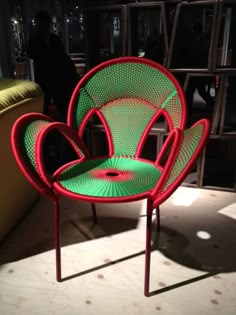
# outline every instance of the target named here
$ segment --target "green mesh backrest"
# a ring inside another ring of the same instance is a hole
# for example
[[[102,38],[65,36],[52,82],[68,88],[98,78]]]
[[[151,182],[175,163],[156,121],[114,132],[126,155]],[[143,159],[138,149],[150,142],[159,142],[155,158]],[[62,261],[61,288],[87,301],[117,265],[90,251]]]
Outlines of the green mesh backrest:
[[[138,141],[149,121],[158,109],[165,108],[171,117],[174,127],[180,127],[182,119],[182,104],[175,85],[166,74],[155,68],[149,65],[136,62],[123,62],[119,63],[115,63],[103,68],[91,76],[82,89],[78,101],[78,106],[75,106],[73,114],[74,120],[72,125],[77,130],[85,115],[92,108],[100,109],[106,119],[114,137],[115,154],[134,154]],[[130,146],[127,151],[128,144]]]
[[[86,90],[96,105],[96,107],[100,107],[108,102],[115,99],[126,98],[139,98],[148,101],[158,107],[160,107],[172,94],[172,97],[177,93],[174,85],[167,76],[155,68],[152,67],[145,64],[130,62],[114,64],[104,68],[93,76],[86,85]]]
[[[204,130],[203,124],[199,124],[194,127],[195,128],[185,130],[184,132],[184,136],[180,149],[180,151],[176,160],[173,168],[168,178],[168,180],[163,189],[162,192],[166,190],[177,178],[183,172],[190,159],[193,155],[202,137]]]
[[[112,135],[114,146],[114,155],[134,155],[138,144],[145,128],[155,112],[155,108],[141,100],[132,98],[123,98],[102,107],[101,112],[105,117],[110,128]]]
[[[35,156],[35,149],[36,151],[35,145],[36,139],[40,131],[51,122],[44,120],[35,120],[28,122],[23,126],[21,130],[21,134],[19,138],[20,144],[21,155],[29,169],[33,174],[37,180],[41,180],[38,174],[36,165]]]
[[[72,124],[72,128],[77,131],[79,127],[80,127],[85,115],[87,114],[87,112],[93,108],[96,108],[96,106],[94,102],[90,96],[88,94],[85,89],[86,88],[82,88],[80,92],[78,102],[77,100],[75,101],[79,103],[74,106],[72,116],[73,119]]]

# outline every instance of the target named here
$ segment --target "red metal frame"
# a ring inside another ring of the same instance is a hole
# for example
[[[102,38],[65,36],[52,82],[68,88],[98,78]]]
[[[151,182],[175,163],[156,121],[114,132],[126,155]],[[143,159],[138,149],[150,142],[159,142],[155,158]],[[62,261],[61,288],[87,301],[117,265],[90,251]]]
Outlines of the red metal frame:
[[[81,89],[86,83],[89,79],[99,71],[108,66],[116,64],[129,62],[145,64],[146,65],[154,68],[163,73],[166,77],[170,79],[174,85],[178,93],[182,106],[182,113],[181,124],[179,128],[181,129],[185,128],[186,124],[186,118],[187,113],[185,96],[182,88],[179,83],[175,77],[168,69],[161,65],[149,59],[131,56],[124,57],[120,57],[109,60],[101,63],[93,68],[84,75],[77,85],[71,97],[68,110],[67,123],[70,126],[72,126],[73,118],[73,107],[76,106],[76,102]],[[171,119],[167,122],[172,125]]]
[[[36,163],[40,176],[43,180],[44,182],[48,184],[52,183],[51,177],[46,170],[44,162],[43,153],[43,149],[44,141],[47,135],[50,131],[55,130],[59,131],[69,142],[74,149],[78,156],[78,159],[81,160],[84,158],[88,157],[89,155],[85,146],[81,140],[80,140],[75,131],[65,124],[60,122],[52,122],[52,123],[43,129],[40,133],[36,140],[35,149],[36,147],[35,155],[36,159]],[[77,148],[77,146],[80,148],[84,155],[83,157],[81,154]]]
[[[186,122],[186,106],[184,93],[178,82],[172,74],[165,68],[150,60],[136,57],[121,57],[104,62],[88,72],[79,82],[72,95],[69,106],[67,124],[54,122],[48,117],[42,114],[31,113],[22,117],[16,121],[12,130],[11,141],[14,155],[21,170],[34,187],[54,202],[54,231],[56,255],[56,274],[58,282],[62,280],[61,273],[61,255],[60,232],[59,201],[59,196],[64,195],[72,199],[86,201],[91,203],[94,223],[97,223],[95,203],[118,203],[139,200],[147,198],[147,206],[146,213],[147,217],[146,234],[145,266],[144,285],[144,296],[149,296],[150,267],[151,257],[151,238],[152,216],[154,209],[156,209],[156,230],[160,231],[160,216],[159,205],[167,199],[181,183],[199,156],[208,138],[210,130],[210,124],[206,119],[202,119],[193,125],[192,128],[199,124],[203,126],[204,131],[202,137],[191,158],[188,162],[184,170],[163,193],[162,190],[167,181],[181,148],[181,144],[184,138],[184,130]],[[81,140],[87,124],[92,115],[96,114],[100,119],[103,125],[108,139],[109,151],[107,158],[111,157],[114,153],[114,147],[110,129],[103,114],[97,109],[93,109],[89,110],[79,128],[78,133],[72,129],[72,120],[73,109],[81,89],[90,77],[105,67],[122,62],[128,62],[141,63],[153,67],[166,75],[173,83],[177,89],[182,107],[180,128],[174,128],[169,113],[164,109],[159,109],[157,113],[153,116],[142,135],[137,147],[134,158],[152,164],[162,172],[161,177],[152,191],[148,191],[130,196],[110,198],[100,197],[92,197],[73,193],[63,188],[59,181],[60,174],[67,168],[86,159],[92,159],[89,155]],[[69,142],[74,148],[78,155],[78,160],[66,164],[61,167],[53,174],[52,178],[47,174],[43,160],[42,150],[45,138],[48,133],[54,129],[58,130]],[[50,124],[41,130],[36,138],[35,149],[35,156],[36,164],[39,175],[39,180],[35,178],[24,160],[20,155],[20,150],[18,140],[20,135],[20,131],[24,124],[35,119],[44,119]],[[170,133],[161,150],[160,154],[154,162],[143,159],[140,156],[144,143],[153,124],[160,116],[164,116],[168,124]],[[80,147],[85,156],[82,156],[76,146]],[[164,165],[162,163],[163,157],[167,155]]]
[[[201,119],[192,126],[191,128],[195,127],[197,125],[202,124],[204,128],[204,132],[198,146],[182,172],[168,188],[165,192],[158,196],[157,193],[157,189],[154,193],[153,198],[156,198],[153,204],[155,208],[156,207],[162,203],[177,189],[191,169],[201,153],[204,146],[205,146],[209,136],[210,132],[210,124],[208,120],[206,119]]]
[[[173,128],[173,124],[171,123],[170,125],[169,120],[170,120],[168,115],[167,115],[165,110],[163,109],[159,109],[161,110],[156,111],[156,113],[149,122],[142,135],[136,150],[135,156],[138,157],[141,155],[143,148],[144,145],[146,140],[147,140],[149,133],[155,122],[162,116],[164,116],[167,120],[169,129],[172,130]]]
[[[184,170],[168,188],[166,191],[159,195],[158,194],[163,186],[166,182],[169,174],[174,164],[172,161],[177,157],[180,147],[181,142],[183,138],[183,131],[178,129],[170,135],[164,144],[162,149],[160,153],[160,157],[157,159],[157,163],[161,160],[169,145],[174,138],[172,149],[164,168],[163,174],[158,183],[147,202],[147,210],[146,233],[146,240],[145,263],[144,290],[144,295],[148,297],[149,295],[150,272],[151,262],[151,239],[152,217],[153,210],[156,208],[157,212],[157,231],[161,230],[160,229],[160,215],[159,206],[177,189],[188,173],[193,165],[197,160],[202,150],[208,139],[210,131],[210,124],[208,120],[203,119],[198,122],[194,124],[191,128],[199,124],[203,124],[204,130],[203,135],[194,153],[186,166]]]
[[[163,146],[155,163],[159,166],[162,159],[164,155],[167,151],[171,144],[173,142],[171,150],[166,162],[164,166],[165,167],[161,166],[163,168],[163,172],[160,179],[159,179],[157,184],[153,191],[152,190],[151,197],[155,199],[155,196],[160,190],[166,182],[173,166],[180,149],[180,144],[182,140],[182,133],[180,129],[176,129],[171,132]]]
[[[34,120],[38,119],[42,119],[48,121],[49,123],[53,121],[51,118],[43,114],[37,113],[30,113],[22,116],[17,119],[13,126],[11,133],[11,145],[13,152],[14,156],[19,167],[24,175],[27,179],[39,192],[47,197],[52,200],[56,199],[55,198],[55,197],[52,190],[53,184],[52,186],[52,181],[48,180],[47,183],[43,181],[40,177],[40,175],[37,179],[36,177],[32,172],[28,165],[21,154],[20,144],[18,141],[20,134],[21,130],[26,123],[31,122]]]

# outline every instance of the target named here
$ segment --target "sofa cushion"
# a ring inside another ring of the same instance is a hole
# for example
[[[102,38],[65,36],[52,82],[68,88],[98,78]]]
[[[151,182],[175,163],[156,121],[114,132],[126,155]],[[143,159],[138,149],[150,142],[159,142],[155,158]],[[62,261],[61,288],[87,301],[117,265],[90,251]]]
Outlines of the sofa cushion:
[[[27,80],[20,80],[9,78],[1,78],[0,81],[0,112],[10,106],[24,100],[34,98],[42,95],[42,91],[39,85],[34,82]]]
[[[19,221],[38,199],[39,194],[22,173],[14,158],[11,146],[11,130],[14,123],[20,116],[32,112],[37,112],[42,113],[43,109],[43,103],[44,99],[42,91],[39,86],[34,82],[26,80],[22,80],[11,78],[0,79],[0,162],[0,189],[1,193],[0,204],[0,243],[13,228],[18,221]]]

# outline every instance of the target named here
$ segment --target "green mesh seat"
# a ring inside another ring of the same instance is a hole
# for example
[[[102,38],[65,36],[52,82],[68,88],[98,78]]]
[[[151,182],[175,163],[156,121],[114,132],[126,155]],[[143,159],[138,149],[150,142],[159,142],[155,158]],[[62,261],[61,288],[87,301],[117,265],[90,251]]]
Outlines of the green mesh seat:
[[[59,203],[61,195],[74,199],[90,202],[92,206],[93,222],[97,224],[97,217],[95,203],[99,202],[103,203],[124,202],[147,199],[147,208],[146,213],[147,219],[146,238],[144,295],[149,295],[152,214],[156,209],[157,231],[159,231],[160,223],[159,206],[175,191],[185,178],[203,150],[209,135],[209,122],[205,119],[200,120],[189,129],[185,129],[186,117],[186,105],[183,91],[177,80],[166,68],[148,59],[135,57],[122,57],[103,62],[85,74],[76,87],[72,95],[69,106],[67,123],[54,122],[45,115],[34,113],[24,115],[15,122],[12,130],[11,141],[14,155],[19,166],[32,185],[54,203],[55,229],[56,269],[57,280],[61,282],[61,257],[59,211]],[[62,166],[53,174],[48,174],[45,164],[43,151],[46,137],[52,130],[57,130],[71,144],[77,155],[76,159]],[[82,140],[88,124],[96,116],[103,125],[108,144],[108,152],[106,156],[91,156]],[[168,136],[155,161],[141,158],[143,149],[149,133],[154,124],[161,117],[165,118],[168,128]]]
[[[87,160],[81,163],[76,163],[68,167],[61,173],[56,186],[57,189],[67,191],[69,195],[74,194],[74,198],[81,194],[81,198],[88,196],[101,199],[108,198],[120,198],[129,200],[132,199],[137,200],[136,196],[141,194],[141,197],[145,197],[149,191],[153,190],[161,174],[160,170],[152,164],[139,160],[127,158],[121,158],[113,157],[108,159],[104,158]]]

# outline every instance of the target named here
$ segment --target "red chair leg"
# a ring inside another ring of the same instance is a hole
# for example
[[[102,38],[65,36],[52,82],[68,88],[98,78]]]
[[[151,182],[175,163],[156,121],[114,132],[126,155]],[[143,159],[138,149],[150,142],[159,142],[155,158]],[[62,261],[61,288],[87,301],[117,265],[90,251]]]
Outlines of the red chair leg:
[[[150,271],[151,245],[151,236],[152,218],[152,214],[147,214],[146,229],[146,242],[145,261],[145,270],[144,289],[144,295],[148,297],[149,295],[149,289],[150,275]]]
[[[91,203],[92,209],[93,220],[94,224],[97,224],[97,219],[96,208],[95,203]]]
[[[58,199],[54,201],[54,239],[55,243],[56,259],[56,278],[59,283],[62,279],[61,274],[61,250],[60,231],[60,224],[59,205],[59,201]]]
[[[156,231],[159,232],[160,232],[160,211],[159,207],[156,207]]]

